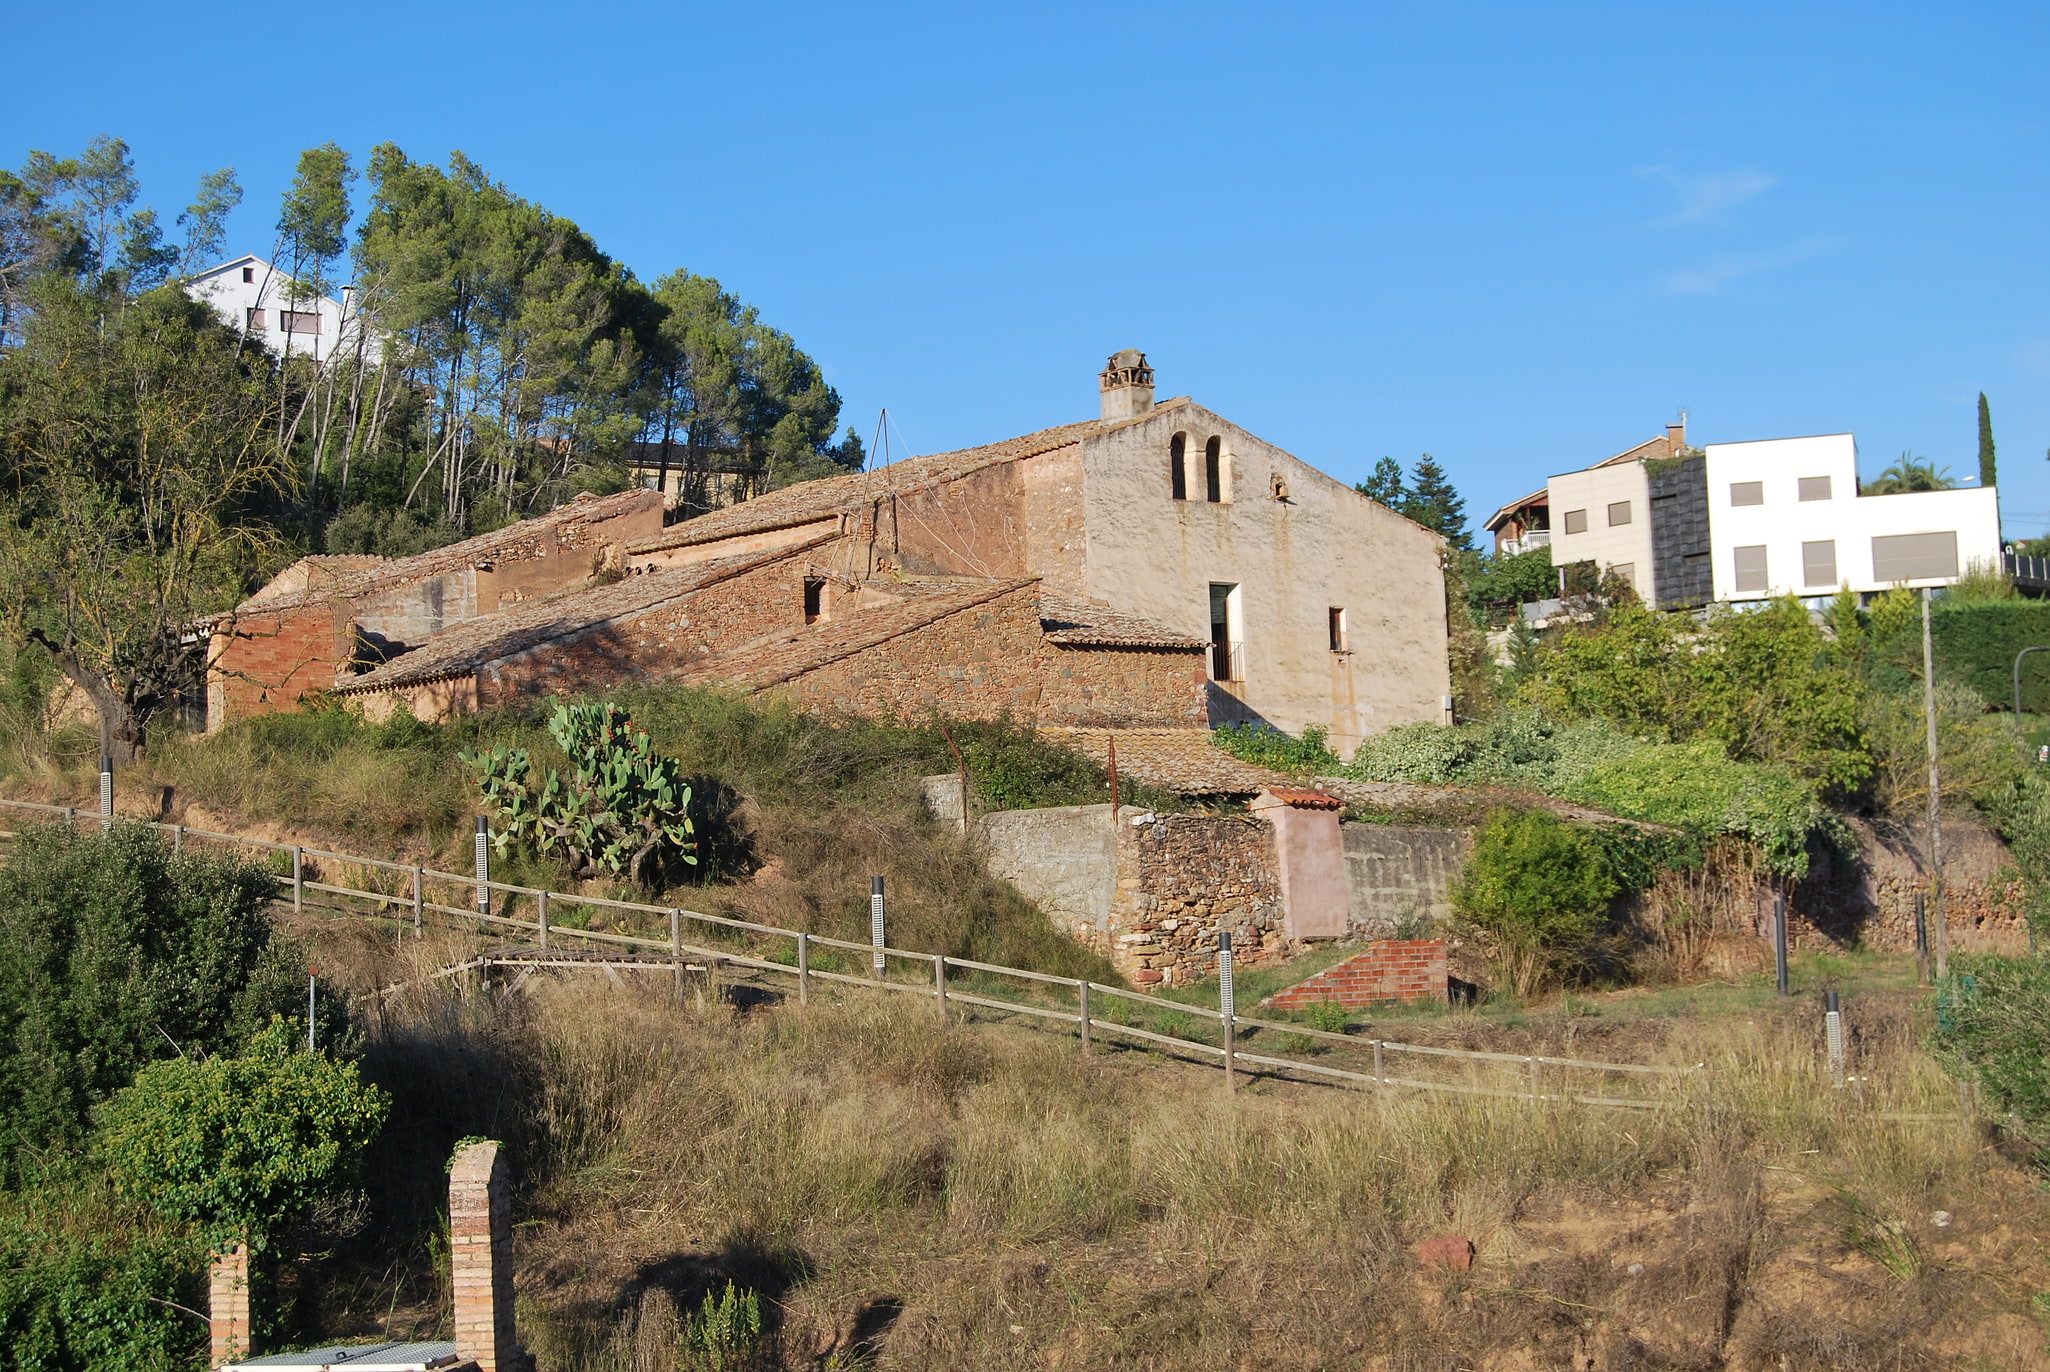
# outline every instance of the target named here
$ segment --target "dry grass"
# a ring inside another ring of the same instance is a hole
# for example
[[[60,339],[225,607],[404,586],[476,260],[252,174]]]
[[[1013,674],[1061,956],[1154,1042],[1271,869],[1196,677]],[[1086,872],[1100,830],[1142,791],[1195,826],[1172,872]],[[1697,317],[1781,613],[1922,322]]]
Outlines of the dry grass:
[[[1811,1024],[1766,1018],[1671,1026],[1657,1051],[1669,1062],[1706,1062],[1712,1092],[1661,1113],[1624,1115],[1517,1100],[1350,1093],[1267,1079],[1228,1099],[1214,1070],[1116,1050],[1079,1058],[1071,1038],[999,1025],[940,1024],[930,1005],[862,1002],[733,1010],[674,1003],[666,978],[619,988],[592,977],[533,981],[518,992],[411,990],[386,998],[368,1033],[370,1069],[402,1097],[377,1167],[381,1243],[338,1263],[325,1314],[334,1332],[428,1332],[442,1316],[423,1244],[448,1143],[468,1132],[507,1138],[528,1184],[520,1236],[523,1334],[548,1369],[879,1368],[1800,1368],[2045,1367],[2028,1300],[2050,1282],[2039,1240],[2050,1214],[2044,1195],[1961,1124],[1873,1119],[1888,1111],[1940,1113],[1957,1099],[1904,1020],[1872,1022],[1857,1048],[1863,1094],[1827,1090]],[[766,1336],[744,1351],[691,1342],[694,1312],[729,1280],[762,1295]],[[357,927],[322,958],[365,986],[462,950],[384,943]],[[1469,1235],[1482,1255],[1469,1273],[1419,1272],[1414,1244],[1443,1231]]]

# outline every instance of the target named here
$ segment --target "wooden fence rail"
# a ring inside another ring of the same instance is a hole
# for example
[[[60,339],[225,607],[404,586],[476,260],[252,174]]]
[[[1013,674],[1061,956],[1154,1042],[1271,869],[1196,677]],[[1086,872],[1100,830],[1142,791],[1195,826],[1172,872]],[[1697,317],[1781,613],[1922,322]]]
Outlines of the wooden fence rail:
[[[410,864],[152,821],[134,821],[169,835],[176,849],[196,839],[289,856],[290,869],[275,876],[299,911],[310,893],[373,904],[373,916],[399,915],[420,938],[429,914],[469,927],[501,930],[534,940],[537,951],[511,950],[467,960],[436,974],[437,978],[494,966],[607,967],[683,972],[687,961],[793,978],[801,1002],[818,982],[932,997],[943,1015],[955,1004],[1073,1025],[1086,1052],[1094,1035],[1110,1035],[1189,1055],[1223,1059],[1228,1077],[1238,1063],[1347,1084],[1645,1110],[1695,1098],[1702,1068],[1611,1062],[1436,1047],[1325,1031],[1165,999],[1116,986],[942,955],[851,941],[673,906],[657,906],[512,884]],[[1517,1089],[1389,1074],[1384,1068],[1389,1054],[1518,1069],[1522,1084]],[[1372,1053],[1372,1072],[1242,1049],[1237,1040],[1248,1030]],[[1655,1086],[1656,1095],[1634,1098],[1543,1088],[1542,1070],[1620,1074]],[[666,938],[578,928],[560,922],[565,905],[667,921]],[[790,961],[684,941],[685,923],[791,943]],[[885,959],[884,973],[858,975],[817,965],[818,950]],[[395,876],[394,890],[372,890],[324,879],[329,864]],[[104,819],[98,812],[0,798],[0,807],[49,816],[70,824]],[[1014,1000],[979,982],[973,992],[953,982],[960,975],[1025,983]],[[1217,1043],[1167,1029],[1190,1018],[1218,1022]],[[617,959],[563,949],[564,940],[631,950]],[[1023,997],[1035,991],[1072,992],[1072,1005],[1037,1003]],[[1129,1006],[1154,1017],[1154,1028],[1131,1023],[1132,1011],[1110,1012],[1109,1004]],[[472,896],[470,904],[430,897],[430,884]],[[523,901],[534,912],[531,919],[514,914]],[[889,970],[909,966],[909,978]]]

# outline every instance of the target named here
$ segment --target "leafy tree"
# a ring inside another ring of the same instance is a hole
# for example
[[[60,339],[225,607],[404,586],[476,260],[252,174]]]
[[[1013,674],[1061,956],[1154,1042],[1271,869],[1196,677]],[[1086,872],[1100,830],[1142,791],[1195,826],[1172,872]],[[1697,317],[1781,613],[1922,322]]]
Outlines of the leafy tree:
[[[1997,468],[1995,446],[1986,393],[1980,392],[1977,399],[1978,441],[1978,464],[1979,484],[1983,489],[1997,486]]]
[[[1393,457],[1384,456],[1377,464],[1373,473],[1366,482],[1356,483],[1355,490],[1393,510],[1401,512],[1407,501],[1407,493],[1400,464]]]
[[[103,750],[122,762],[141,752],[153,717],[199,686],[205,658],[188,645],[193,623],[239,602],[255,567],[276,550],[279,539],[257,512],[287,485],[271,432],[277,401],[267,359],[204,306],[171,287],[131,297],[120,284],[98,289],[52,275],[39,282],[19,346],[0,354],[0,468],[9,478],[0,506],[0,624],[14,641],[40,644],[98,710]]]
[[[1587,834],[1546,813],[1503,808],[1492,813],[1476,837],[1473,853],[1453,888],[1452,899],[1458,912],[1490,935],[1504,973],[1519,995],[1527,995],[1588,959],[1611,901],[1621,890]]]
[[[1548,547],[1537,547],[1521,553],[1502,556],[1475,554],[1467,580],[1468,604],[1476,619],[1485,623],[1505,623],[1515,616],[1517,607],[1559,595],[1558,575]]]
[[[277,227],[299,299],[331,293],[335,286],[331,274],[334,265],[347,249],[346,230],[351,214],[348,186],[357,178],[346,152],[333,142],[302,151],[294,178],[283,199]]]
[[[1472,537],[1466,523],[1463,498],[1458,494],[1443,469],[1431,455],[1426,453],[1414,464],[1400,511],[1417,522],[1445,536],[1454,548],[1472,551]]]
[[[186,229],[185,243],[180,255],[179,266],[182,275],[191,276],[219,259],[225,253],[227,216],[241,203],[244,194],[232,168],[224,168],[202,176],[195,200],[179,218],[178,224]]]
[[[90,1109],[132,1079],[138,1067],[156,1058],[211,1052],[240,1042],[273,1011],[296,1004],[298,970],[287,946],[276,942],[265,909],[276,887],[265,871],[240,860],[191,851],[175,854],[146,826],[121,823],[103,834],[53,826],[26,829],[0,875],[0,1167],[27,1150],[60,1149],[83,1135]]]
[[[278,1017],[254,1038],[243,1056],[183,1057],[152,1062],[100,1110],[97,1145],[123,1187],[168,1217],[197,1226],[211,1248],[247,1243],[254,1252],[284,1226],[302,1218],[320,1201],[345,1193],[354,1183],[363,1152],[376,1137],[389,1111],[390,1098],[381,1088],[361,1080],[356,1064],[296,1047],[293,1023]]]
[[[1939,469],[1932,460],[1919,459],[1905,450],[1898,459],[1883,470],[1878,478],[1861,486],[1861,495],[1881,495],[1954,489],[1957,483],[1946,468]]]
[[[647,734],[615,705],[558,702],[547,727],[574,767],[569,780],[551,769],[536,780],[526,749],[495,749],[463,753],[462,760],[472,768],[486,803],[499,813],[505,826],[493,837],[501,853],[518,841],[567,861],[577,876],[621,875],[638,884],[649,885],[671,859],[696,866],[691,786],[684,782],[679,762],[655,752]]]
[[[57,1204],[55,1196],[5,1197],[0,1215],[0,1372],[91,1372],[116,1367],[134,1372],[179,1372],[192,1366],[198,1326],[173,1303],[183,1277],[199,1256],[184,1237],[113,1229],[90,1232],[74,1219],[82,1181],[74,1178]],[[125,1220],[130,1217],[87,1214],[82,1220]]]

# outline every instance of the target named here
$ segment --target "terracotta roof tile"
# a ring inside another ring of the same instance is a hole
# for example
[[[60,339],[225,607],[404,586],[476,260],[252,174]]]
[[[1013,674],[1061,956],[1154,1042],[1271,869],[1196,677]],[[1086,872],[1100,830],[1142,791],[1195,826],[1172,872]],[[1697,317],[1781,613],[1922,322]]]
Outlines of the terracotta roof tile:
[[[1111,729],[1043,727],[1038,732],[1043,739],[1069,748],[1101,764],[1108,764],[1108,741],[1115,738],[1119,774],[1185,794],[1252,795],[1262,790],[1287,789],[1298,785],[1292,776],[1243,762],[1214,744],[1208,729],[1184,728]]]
[[[1208,646],[1206,640],[1181,634],[1144,617],[1117,610],[1100,600],[1067,596],[1052,592],[1041,593],[1041,621],[1048,641],[1073,646],[1110,646],[1201,650]]]
[[[774,550],[628,576],[622,580],[525,603],[496,614],[465,621],[447,629],[416,648],[337,688],[337,694],[365,694],[462,674],[557,639],[571,637],[615,619],[641,613],[727,579],[803,551],[801,547]]]
[[[1345,808],[1346,802],[1338,797],[1319,791],[1295,789],[1275,789],[1268,792],[1276,799],[1291,807],[1309,809],[1341,810]]]
[[[355,597],[387,585],[437,575],[492,559],[492,555],[515,548],[553,526],[578,520],[608,517],[627,512],[657,496],[650,491],[632,490],[605,496],[582,495],[548,512],[460,542],[404,558],[384,560],[363,571],[295,595],[266,600],[257,606],[244,601],[245,607],[271,612],[298,608],[340,597]]]

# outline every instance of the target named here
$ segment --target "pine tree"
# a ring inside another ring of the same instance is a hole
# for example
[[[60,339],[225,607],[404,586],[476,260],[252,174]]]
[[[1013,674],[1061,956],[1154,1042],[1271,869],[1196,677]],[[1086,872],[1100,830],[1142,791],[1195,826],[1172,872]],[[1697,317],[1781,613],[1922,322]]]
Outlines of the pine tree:
[[[1400,508],[1402,513],[1424,526],[1444,535],[1454,548],[1472,550],[1472,537],[1466,526],[1463,499],[1452,485],[1446,473],[1429,453],[1422,455],[1412,469],[1408,491]]]
[[[1997,484],[1995,448],[1990,418],[1990,411],[1986,395],[1982,391],[1978,397],[1978,449],[1979,483],[1982,488],[1992,487]]]
[[[1355,485],[1356,491],[1392,509],[1401,510],[1407,498],[1401,467],[1392,457],[1383,456],[1368,480]]]

